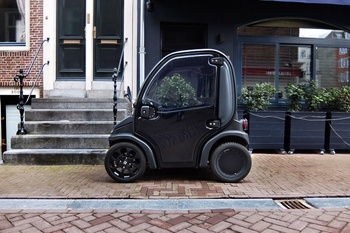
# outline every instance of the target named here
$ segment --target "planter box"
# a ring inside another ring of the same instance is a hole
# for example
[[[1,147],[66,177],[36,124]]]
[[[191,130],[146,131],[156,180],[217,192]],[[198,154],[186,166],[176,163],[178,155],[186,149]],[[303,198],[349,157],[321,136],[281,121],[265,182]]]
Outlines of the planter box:
[[[331,115],[330,130],[329,149],[331,153],[336,153],[333,151],[338,150],[343,150],[350,149],[350,113],[342,112],[332,112]]]
[[[326,147],[325,143],[326,121],[326,112],[292,112],[290,119],[290,131],[289,146],[287,146],[289,153],[291,153],[295,150],[320,150],[320,153],[323,154]]]
[[[284,142],[285,120],[285,111],[258,111],[254,112],[249,112],[249,119],[248,123],[249,129],[250,150],[257,149],[275,149],[284,151]]]

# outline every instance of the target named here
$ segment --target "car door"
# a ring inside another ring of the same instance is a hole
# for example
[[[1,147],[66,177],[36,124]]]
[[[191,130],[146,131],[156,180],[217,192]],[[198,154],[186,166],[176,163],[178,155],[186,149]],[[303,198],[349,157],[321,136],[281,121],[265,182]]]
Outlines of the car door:
[[[217,118],[217,100],[216,96],[218,83],[217,79],[219,67],[215,62],[217,55],[213,52],[199,52],[195,53],[187,52],[184,52],[171,55],[164,59],[155,67],[146,80],[140,92],[135,111],[135,134],[148,141],[155,152],[160,167],[168,167],[185,166],[192,167],[196,165],[201,144],[212,134],[214,134],[220,127],[220,122]]]

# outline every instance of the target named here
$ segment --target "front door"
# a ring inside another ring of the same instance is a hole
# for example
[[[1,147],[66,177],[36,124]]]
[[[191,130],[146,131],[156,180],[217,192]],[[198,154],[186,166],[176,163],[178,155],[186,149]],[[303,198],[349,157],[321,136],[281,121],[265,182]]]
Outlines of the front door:
[[[123,11],[123,0],[95,0],[95,8],[94,41],[95,58],[94,63],[94,80],[106,79],[110,80],[113,69],[117,67],[120,57],[122,45],[123,31],[123,23],[122,19]]]
[[[58,34],[57,47],[57,80],[63,80],[67,79],[72,80],[85,80],[86,71],[85,66],[85,25],[86,5],[85,0],[57,0],[58,5],[57,6],[58,12],[57,17],[58,29],[57,36]]]
[[[58,11],[57,22],[58,27],[57,34],[57,80],[85,80],[87,75],[93,76],[93,80],[97,80],[110,79],[113,73],[113,69],[117,67],[119,62],[123,40],[123,21],[124,7],[123,0],[57,0],[57,7]],[[86,35],[86,26],[93,23],[93,36]],[[94,18],[92,18],[86,6],[93,5]],[[93,56],[86,57],[86,54],[93,54]],[[91,48],[93,51],[86,51]],[[86,64],[93,64],[92,66]]]
[[[146,139],[153,147],[156,152],[157,157],[161,167],[191,166],[194,167],[197,161],[201,145],[207,138],[219,129],[211,124],[217,119],[216,108],[216,100],[215,96],[217,81],[217,72],[218,68],[210,60],[215,56],[209,53],[203,54],[185,54],[171,57],[160,64],[157,67],[147,79],[144,85],[147,87],[141,90],[135,115],[135,133],[139,136]]]

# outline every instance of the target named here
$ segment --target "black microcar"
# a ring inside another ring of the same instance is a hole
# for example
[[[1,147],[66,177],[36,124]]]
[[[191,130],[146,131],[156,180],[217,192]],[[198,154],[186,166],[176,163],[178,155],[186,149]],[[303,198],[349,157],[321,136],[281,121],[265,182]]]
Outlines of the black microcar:
[[[175,52],[164,57],[151,71],[143,84],[136,101],[133,105],[133,114],[116,125],[109,138],[110,146],[105,158],[105,168],[109,175],[118,182],[131,182],[141,177],[144,173],[147,167],[151,169],[174,168],[182,168],[186,167],[197,168],[210,167],[214,175],[222,182],[238,182],[247,176],[252,166],[251,156],[248,150],[249,139],[243,128],[246,122],[238,119],[234,69],[228,57],[216,50],[210,49],[200,49]]]

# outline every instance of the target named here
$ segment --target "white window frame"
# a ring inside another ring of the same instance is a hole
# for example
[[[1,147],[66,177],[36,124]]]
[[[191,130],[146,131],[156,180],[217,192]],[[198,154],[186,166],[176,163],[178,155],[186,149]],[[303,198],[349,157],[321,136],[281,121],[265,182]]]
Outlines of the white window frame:
[[[338,61],[338,68],[348,68],[349,66],[349,62],[348,58],[340,58]]]
[[[25,44],[18,43],[18,45],[8,45],[5,43],[0,43],[0,51],[26,51],[30,49],[30,0],[25,0],[25,23],[26,21],[25,29],[25,33],[26,37],[25,40]]]
[[[349,81],[349,72],[345,72],[343,73],[339,73],[338,76],[338,81],[342,83],[348,83]]]
[[[343,55],[348,53],[348,49],[346,48],[339,48],[339,55]]]

